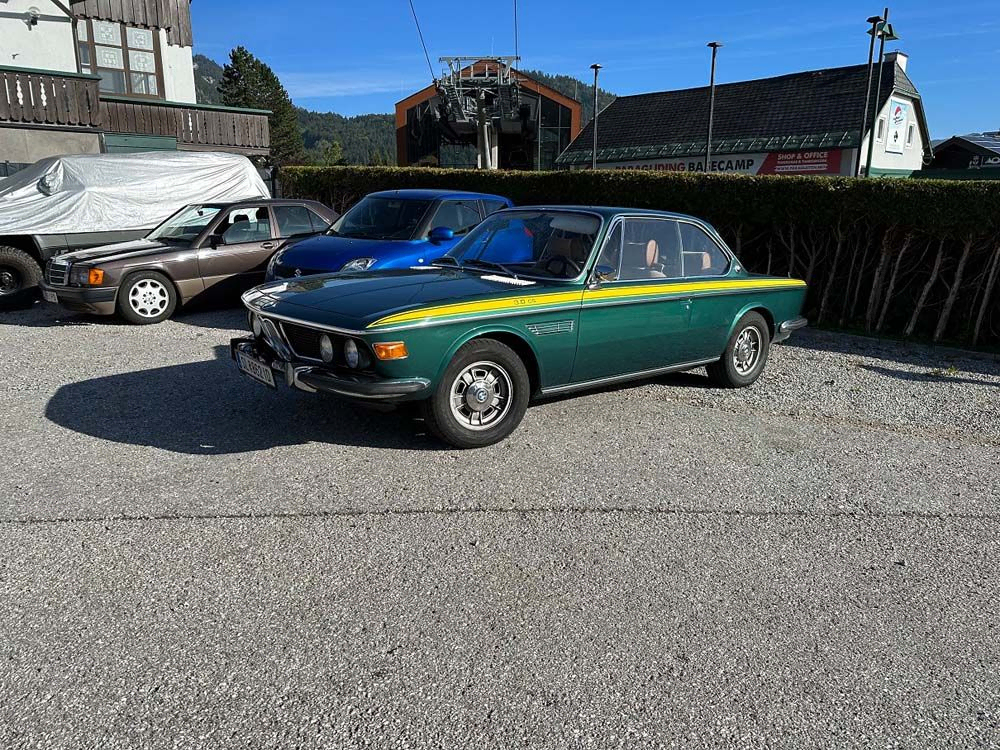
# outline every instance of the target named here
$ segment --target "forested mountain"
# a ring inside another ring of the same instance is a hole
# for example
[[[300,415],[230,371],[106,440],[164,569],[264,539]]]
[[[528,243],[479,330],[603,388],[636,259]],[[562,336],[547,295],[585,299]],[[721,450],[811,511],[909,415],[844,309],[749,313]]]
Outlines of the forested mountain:
[[[296,107],[296,113],[309,159],[312,163],[379,164],[395,164],[395,135],[394,114],[368,114],[349,117],[330,112],[326,113],[316,112]],[[586,124],[593,116],[593,86],[567,75],[553,75],[534,70],[525,70],[525,74],[571,98],[579,99],[583,108],[582,124]],[[194,55],[196,88],[198,103],[219,104],[221,100],[218,87],[223,75],[223,67],[204,55]],[[615,99],[615,94],[599,88],[599,105],[602,109]]]

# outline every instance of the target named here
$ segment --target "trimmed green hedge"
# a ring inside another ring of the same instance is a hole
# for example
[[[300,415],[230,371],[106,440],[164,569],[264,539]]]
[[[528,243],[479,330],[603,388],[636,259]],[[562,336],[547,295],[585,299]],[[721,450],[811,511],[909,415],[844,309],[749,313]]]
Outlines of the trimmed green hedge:
[[[342,211],[371,191],[402,188],[452,188],[494,193],[510,197],[517,204],[611,205],[668,210],[696,215],[714,224],[750,269],[804,278],[811,284],[806,313],[820,323],[969,344],[1000,345],[1000,293],[996,289],[1000,272],[1000,181],[959,181],[686,174],[639,171],[522,172],[366,167],[289,167],[281,170],[280,180],[285,196],[317,199]]]

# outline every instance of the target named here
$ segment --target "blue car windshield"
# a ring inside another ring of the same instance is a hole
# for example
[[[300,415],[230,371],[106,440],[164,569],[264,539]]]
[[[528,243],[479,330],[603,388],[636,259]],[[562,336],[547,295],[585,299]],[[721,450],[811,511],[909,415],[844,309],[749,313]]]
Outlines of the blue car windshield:
[[[388,240],[412,240],[431,203],[429,200],[404,199],[395,197],[369,196],[364,198],[350,209],[327,230],[327,235],[363,239]]]
[[[480,270],[499,270],[513,275],[552,279],[574,279],[583,272],[600,229],[600,219],[592,215],[567,211],[514,210],[501,212],[488,217],[457,244],[447,255],[435,262],[441,265],[454,265]]]

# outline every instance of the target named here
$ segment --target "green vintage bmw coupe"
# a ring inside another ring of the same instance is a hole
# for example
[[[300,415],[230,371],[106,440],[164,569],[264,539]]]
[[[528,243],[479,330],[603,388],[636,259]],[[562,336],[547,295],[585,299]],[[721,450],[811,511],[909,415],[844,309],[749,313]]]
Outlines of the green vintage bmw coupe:
[[[232,340],[231,353],[243,373],[273,388],[279,380],[304,391],[328,393],[360,401],[390,403],[420,401],[430,431],[451,445],[464,448],[490,445],[508,436],[520,424],[530,399],[704,366],[714,382],[723,387],[750,386],[764,370],[770,344],[807,324],[800,314],[807,285],[795,279],[748,274],[710,225],[686,215],[637,210],[585,207],[530,207],[504,210],[490,216],[433,264],[406,270],[309,276],[259,286],[243,296],[253,336]]]

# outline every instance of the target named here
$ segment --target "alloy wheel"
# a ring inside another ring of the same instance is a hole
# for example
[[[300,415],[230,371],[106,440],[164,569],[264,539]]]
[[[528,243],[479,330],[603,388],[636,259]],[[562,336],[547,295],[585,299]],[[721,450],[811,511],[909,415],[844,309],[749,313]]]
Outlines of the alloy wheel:
[[[467,429],[476,431],[489,429],[501,421],[510,410],[513,387],[511,378],[504,368],[494,362],[482,361],[471,364],[463,369],[453,382],[450,391],[451,412],[456,421]]]
[[[142,279],[134,284],[129,292],[129,304],[132,310],[142,317],[149,318],[154,318],[159,316],[167,309],[170,299],[168,291],[163,284],[154,279]]]

